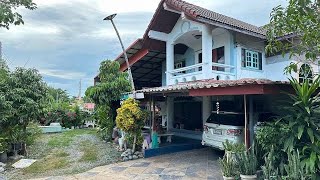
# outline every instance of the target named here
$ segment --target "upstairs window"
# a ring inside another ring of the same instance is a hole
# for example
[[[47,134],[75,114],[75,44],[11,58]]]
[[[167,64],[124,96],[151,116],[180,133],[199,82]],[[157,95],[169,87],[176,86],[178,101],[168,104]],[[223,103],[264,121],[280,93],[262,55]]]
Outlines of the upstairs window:
[[[312,83],[313,79],[313,75],[312,70],[310,66],[311,65],[306,64],[302,64],[302,65],[299,70],[299,83],[303,83],[305,80],[309,80],[309,83]]]
[[[242,50],[241,56],[242,62],[242,67],[245,67],[251,69],[262,70],[262,53],[254,51],[243,49]]]

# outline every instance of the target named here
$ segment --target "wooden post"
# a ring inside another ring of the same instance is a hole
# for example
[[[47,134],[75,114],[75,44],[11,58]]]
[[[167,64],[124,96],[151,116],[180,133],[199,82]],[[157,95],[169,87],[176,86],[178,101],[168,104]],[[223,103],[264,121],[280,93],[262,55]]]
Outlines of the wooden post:
[[[152,130],[153,132],[155,128],[156,128],[155,125],[155,103],[153,95],[152,98],[152,124],[151,122],[152,126],[151,124]]]
[[[152,106],[152,98],[153,98],[151,94],[149,97],[149,109],[150,113],[149,120],[148,124],[149,126],[150,135],[152,135],[153,131],[153,127],[152,123],[153,119],[152,121],[153,117]]]

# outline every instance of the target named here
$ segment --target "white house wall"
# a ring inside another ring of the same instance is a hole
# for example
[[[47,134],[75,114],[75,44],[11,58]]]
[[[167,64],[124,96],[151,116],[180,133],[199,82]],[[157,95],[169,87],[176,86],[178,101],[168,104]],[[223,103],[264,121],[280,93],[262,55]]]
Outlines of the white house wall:
[[[200,32],[202,29],[203,24],[197,23],[193,21],[187,20],[182,20],[182,18],[180,18],[177,22],[173,29],[168,35],[168,42],[166,43],[173,44],[179,43],[183,43],[185,42],[181,42],[175,41],[180,37],[186,33],[191,31],[195,31],[195,30]],[[196,49],[197,47],[197,45],[192,46],[192,44],[190,44],[191,48]]]
[[[283,70],[292,62],[302,61],[298,58],[289,59],[289,56],[282,57],[281,55],[269,57],[265,57],[265,40],[242,34],[233,32],[222,28],[215,28],[211,26],[195,22],[181,17],[177,22],[172,31],[168,34],[162,35],[156,32],[151,33],[152,36],[166,37],[167,50],[170,54],[167,53],[167,60],[171,62],[163,62],[162,71],[162,84],[163,86],[186,81],[217,78],[219,76],[220,80],[249,78],[264,79],[269,79],[275,81],[286,81],[288,77],[283,74]],[[235,67],[222,73],[220,72],[212,71],[212,61],[207,59],[212,59],[212,53],[203,53],[203,59],[202,72],[200,71],[195,72],[195,69],[185,71],[188,73],[177,76],[169,75],[165,72],[174,70],[174,63],[185,61],[185,65],[188,67],[198,63],[198,54],[202,52],[209,52],[209,49],[215,49],[223,46],[225,49],[225,64],[233,66]],[[262,70],[252,69],[241,66],[241,50],[242,48],[262,53]],[[173,49],[174,45],[179,43],[187,45],[190,48],[182,55],[173,53]],[[318,65],[312,65],[313,74],[318,73],[319,69]],[[198,39],[193,37],[194,32],[196,34],[202,34],[202,38]],[[298,74],[293,74],[294,77],[298,77]],[[207,41],[209,36],[212,41]]]
[[[265,69],[266,73],[266,78],[275,81],[286,81],[288,80],[288,76],[284,74],[284,69],[292,62],[294,62],[289,59],[289,55],[287,53],[284,57],[281,55],[273,56],[266,58],[266,65]]]

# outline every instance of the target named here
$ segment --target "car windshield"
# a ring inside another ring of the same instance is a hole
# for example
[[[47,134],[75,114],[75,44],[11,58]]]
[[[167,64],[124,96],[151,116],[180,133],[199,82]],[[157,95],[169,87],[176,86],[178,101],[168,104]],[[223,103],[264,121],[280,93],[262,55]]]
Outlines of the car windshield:
[[[212,113],[209,118],[208,118],[206,122],[209,123],[219,124],[224,125],[241,126],[244,126],[245,123],[244,114],[240,113],[241,114],[231,113],[222,113],[218,114],[216,113]]]

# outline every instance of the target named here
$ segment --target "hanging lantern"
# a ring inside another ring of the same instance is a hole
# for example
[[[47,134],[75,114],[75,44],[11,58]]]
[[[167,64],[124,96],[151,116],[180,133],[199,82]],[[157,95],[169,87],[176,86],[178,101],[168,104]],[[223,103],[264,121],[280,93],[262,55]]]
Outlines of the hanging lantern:
[[[217,97],[216,109],[216,113],[219,114],[219,110],[220,110],[218,98]]]

